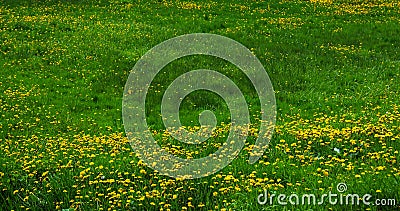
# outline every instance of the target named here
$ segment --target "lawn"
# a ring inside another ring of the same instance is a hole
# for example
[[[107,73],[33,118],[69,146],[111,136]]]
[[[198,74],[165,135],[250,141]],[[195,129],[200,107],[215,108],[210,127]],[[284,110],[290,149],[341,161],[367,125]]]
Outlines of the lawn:
[[[317,0],[221,1],[190,1],[70,0],[66,1],[36,0],[0,0],[0,115],[0,210],[389,210],[400,209],[400,169],[399,165],[400,131],[400,3],[386,0],[348,1]],[[187,95],[180,106],[180,121],[191,132],[199,130],[199,114],[205,109],[213,111],[217,119],[217,127],[210,139],[194,146],[175,140],[163,124],[160,114],[162,97],[168,86],[180,75],[196,69],[208,69],[218,71],[233,80],[243,94],[249,109],[251,125],[245,146],[233,162],[215,174],[197,179],[174,178],[159,174],[137,157],[125,134],[122,115],[122,102],[125,83],[136,62],[150,49],[165,40],[190,33],[208,33],[226,36],[244,45],[259,59],[269,76],[275,92],[277,111],[275,132],[263,157],[251,166],[248,162],[248,157],[259,134],[261,105],[255,89],[242,71],[227,61],[212,56],[194,55],[177,59],[163,68],[151,83],[146,98],[146,120],[154,138],[163,149],[181,158],[199,158],[214,152],[223,145],[229,133],[231,116],[227,105],[221,97],[209,91],[199,90]],[[331,203],[327,199],[321,204],[280,204],[277,199],[279,194],[292,195],[314,194],[318,199],[329,193],[346,196],[371,194],[369,206],[358,199],[359,204]],[[273,203],[259,204],[258,197],[266,192],[275,196]],[[396,205],[378,206],[378,201],[392,202],[396,200]],[[346,188],[342,190],[337,187],[344,184]]]

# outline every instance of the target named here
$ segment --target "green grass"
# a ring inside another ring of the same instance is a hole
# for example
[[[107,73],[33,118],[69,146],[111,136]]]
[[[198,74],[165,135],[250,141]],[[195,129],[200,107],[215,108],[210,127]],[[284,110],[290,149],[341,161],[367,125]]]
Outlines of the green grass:
[[[61,209],[94,210],[167,210],[195,209],[214,210],[228,209],[237,210],[327,210],[382,210],[399,208],[400,201],[399,174],[399,160],[400,50],[400,4],[384,0],[354,1],[335,1],[331,4],[311,1],[142,1],[18,1],[0,0],[0,115],[0,210],[48,210]],[[194,180],[178,180],[159,175],[139,161],[125,138],[121,113],[123,89],[131,69],[141,57],[154,46],[168,39],[190,33],[214,33],[234,39],[250,49],[263,64],[273,84],[278,108],[276,132],[264,157],[254,165],[247,164],[249,151],[257,136],[260,105],[256,92],[244,74],[229,62],[208,56],[188,56],[168,64],[153,81],[146,100],[147,122],[159,144],[183,157],[201,157],[218,149],[229,132],[225,126],[230,120],[229,110],[221,98],[207,91],[197,91],[186,97],[180,108],[181,123],[188,126],[198,126],[198,116],[205,108],[215,112],[221,129],[214,138],[194,147],[183,144],[167,135],[159,114],[163,92],[176,77],[188,71],[201,68],[219,71],[233,80],[245,96],[251,114],[252,130],[245,148],[233,162],[217,174]],[[322,194],[336,191],[336,185],[344,181],[348,187],[347,193],[370,194],[375,198],[397,198],[397,207],[371,206],[333,206],[326,203],[321,206],[257,205],[257,196],[265,189],[274,194]],[[341,153],[334,152],[332,148],[339,148]]]

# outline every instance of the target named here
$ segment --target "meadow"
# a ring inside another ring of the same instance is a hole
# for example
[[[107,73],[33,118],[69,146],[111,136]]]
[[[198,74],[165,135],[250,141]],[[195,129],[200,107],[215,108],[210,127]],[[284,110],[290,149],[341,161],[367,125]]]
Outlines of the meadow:
[[[136,1],[130,0],[70,0],[66,1],[38,0],[0,0],[0,210],[394,210],[400,208],[400,173],[399,160],[400,136],[400,2],[384,0],[312,0],[308,1],[296,0],[169,1],[165,0]],[[247,78],[238,68],[221,59],[200,55],[184,57],[169,64],[153,80],[146,99],[147,121],[155,138],[163,148],[183,158],[198,158],[213,152],[221,146],[229,132],[230,113],[223,100],[215,94],[205,91],[196,91],[185,98],[180,108],[180,120],[191,132],[199,129],[198,114],[205,109],[213,110],[219,122],[212,139],[194,148],[173,139],[163,125],[159,113],[163,92],[176,77],[191,70],[202,68],[215,70],[226,75],[236,83],[244,95],[252,117],[250,133],[244,149],[232,163],[217,173],[200,179],[176,179],[158,174],[137,158],[126,137],[121,114],[124,85],[134,64],[152,47],[168,39],[190,33],[213,33],[234,39],[250,49],[263,65],[273,83],[277,103],[277,118],[275,132],[267,150],[261,159],[253,165],[248,164],[249,152],[259,134],[260,106],[257,94]],[[329,192],[338,194],[338,183],[346,183],[347,189],[343,194],[372,194],[371,203],[378,199],[396,199],[396,205],[385,206],[332,204],[312,205],[299,205],[259,204],[256,198],[266,190],[271,194],[314,194],[320,196]]]

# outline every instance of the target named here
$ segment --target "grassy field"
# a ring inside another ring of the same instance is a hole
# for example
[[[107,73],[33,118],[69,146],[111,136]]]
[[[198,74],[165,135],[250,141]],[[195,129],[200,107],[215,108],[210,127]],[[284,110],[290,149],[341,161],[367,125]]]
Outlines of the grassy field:
[[[0,200],[0,210],[286,210],[392,210],[400,208],[400,174],[399,159],[400,137],[400,3],[386,0],[348,1],[317,0],[221,1],[180,1],[81,0],[57,1],[0,0]],[[182,102],[180,113],[181,122],[191,130],[197,131],[199,113],[205,109],[214,110],[218,120],[218,127],[212,139],[197,147],[191,147],[174,140],[164,128],[159,114],[163,92],[176,77],[190,70],[202,68],[217,70],[232,79],[244,94],[250,110],[252,124],[245,148],[231,164],[216,174],[196,180],[175,179],[159,175],[137,158],[125,136],[121,112],[123,90],[130,71],[140,57],[157,44],[170,38],[190,33],[212,33],[232,38],[249,48],[263,64],[274,86],[278,109],[277,122],[274,136],[264,157],[252,166],[246,162],[258,133],[260,106],[256,92],[240,70],[226,61],[208,56],[191,56],[179,59],[166,66],[154,80],[147,97],[147,121],[160,145],[179,156],[186,158],[197,158],[213,152],[221,146],[229,132],[230,115],[225,103],[217,95],[204,91],[193,92]],[[325,201],[323,205],[258,204],[257,197],[266,190],[271,194],[314,194],[320,196],[329,192],[338,194],[337,186],[340,182],[348,185],[345,194],[372,194],[371,203],[378,199],[396,199],[396,206],[356,205],[333,205]]]

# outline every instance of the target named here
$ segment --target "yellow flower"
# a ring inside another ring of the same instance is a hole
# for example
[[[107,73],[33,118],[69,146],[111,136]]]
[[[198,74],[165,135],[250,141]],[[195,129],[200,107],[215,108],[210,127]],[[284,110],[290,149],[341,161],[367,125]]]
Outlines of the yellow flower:
[[[231,175],[227,175],[224,179],[226,181],[228,181],[233,179],[235,178]]]
[[[42,173],[42,177],[44,177],[50,172],[48,171]]]

